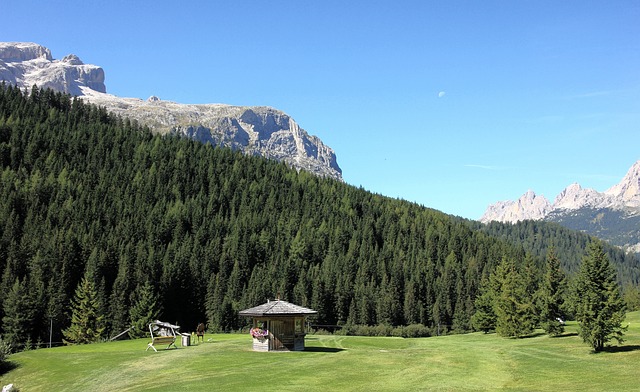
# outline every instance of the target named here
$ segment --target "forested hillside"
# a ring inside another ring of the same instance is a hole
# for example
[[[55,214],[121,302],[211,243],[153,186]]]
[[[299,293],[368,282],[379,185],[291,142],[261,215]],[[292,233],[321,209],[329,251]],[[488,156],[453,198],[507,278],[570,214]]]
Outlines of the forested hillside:
[[[152,135],[150,131],[69,96],[35,88],[28,94],[4,84],[0,89],[0,292],[2,330],[20,328],[21,340],[48,341],[51,322],[55,341],[61,341],[61,331],[70,325],[71,300],[84,277],[95,285],[106,334],[112,336],[130,326],[143,298],[151,292],[160,318],[192,330],[199,321],[206,321],[211,330],[238,329],[245,321],[237,318],[237,311],[277,297],[318,310],[318,322],[325,324],[407,325],[417,323],[462,331],[469,330],[480,282],[506,257],[520,264],[526,259],[524,249],[486,234],[464,221],[412,203],[380,196],[337,181],[295,171],[283,164],[176,137]]]
[[[571,230],[553,222],[526,220],[515,223],[502,223],[494,221],[485,225],[475,222],[469,223],[473,228],[495,237],[502,238],[516,246],[520,246],[525,251],[539,257],[544,257],[552,247],[561,260],[563,269],[572,277],[579,269],[581,261],[588,244],[593,241],[593,237],[579,231]],[[640,260],[637,254],[627,254],[619,247],[610,245],[604,241],[603,245],[608,257],[616,269],[619,283],[625,286],[629,285],[637,287],[640,283]]]

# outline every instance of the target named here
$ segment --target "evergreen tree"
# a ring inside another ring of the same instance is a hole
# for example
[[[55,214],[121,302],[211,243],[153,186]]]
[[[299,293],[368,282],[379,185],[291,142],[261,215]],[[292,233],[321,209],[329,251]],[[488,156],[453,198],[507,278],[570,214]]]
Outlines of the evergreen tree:
[[[158,318],[159,312],[155,294],[152,286],[147,280],[143,285],[139,286],[135,292],[130,311],[130,322],[131,328],[128,334],[131,338],[139,338],[147,335],[148,327],[149,323]]]
[[[523,302],[526,304],[523,309],[523,316],[531,326],[531,330],[540,324],[540,312],[538,305],[537,295],[540,289],[542,278],[542,269],[536,265],[536,259],[530,254],[526,254],[523,267],[520,272],[523,282]]]
[[[68,344],[82,344],[98,342],[101,339],[104,328],[103,322],[104,316],[98,313],[100,306],[99,302],[97,298],[98,294],[93,282],[86,277],[84,277],[76,290],[72,305],[71,325],[63,331],[64,338],[63,341]]]
[[[526,297],[526,286],[522,278],[513,261],[505,257],[496,270],[496,276],[500,283],[500,289],[494,300],[494,306],[496,314],[496,331],[500,336],[507,337],[520,337],[529,334],[533,331],[534,322],[531,317],[532,299]]]
[[[129,322],[131,318],[129,314],[131,303],[130,304],[131,295],[134,291],[134,282],[133,261],[130,255],[126,253],[120,257],[118,274],[113,284],[109,304],[110,318],[111,328],[113,333],[118,333],[124,330],[130,326]],[[125,250],[131,251],[130,243]]]
[[[640,287],[634,286],[630,284],[626,284],[624,290],[624,295],[623,295],[627,310],[630,311],[635,311],[640,310]]]
[[[596,352],[602,351],[607,343],[614,339],[619,343],[623,342],[623,337],[626,327],[620,326],[626,316],[625,307],[618,284],[615,278],[615,273],[608,259],[603,250],[602,244],[594,241],[588,247],[586,256],[583,258],[581,267],[576,279],[573,296],[576,319],[579,324],[579,334],[585,343],[589,344]]]
[[[495,329],[496,325],[496,316],[494,308],[494,303],[495,293],[492,291],[489,279],[485,278],[481,283],[480,294],[475,301],[475,306],[476,310],[471,319],[472,326],[475,330],[487,333]]]
[[[560,262],[553,248],[548,253],[546,260],[546,270],[542,286],[538,292],[537,297],[539,301],[541,326],[549,335],[556,336],[564,333],[564,319],[566,318],[564,310],[564,298],[566,291],[566,280],[564,272],[560,269]]]
[[[32,319],[35,312],[35,308],[30,296],[26,289],[25,283],[16,279],[4,302],[4,316],[2,319],[4,332],[3,339],[14,348],[18,348],[31,340],[33,321]]]

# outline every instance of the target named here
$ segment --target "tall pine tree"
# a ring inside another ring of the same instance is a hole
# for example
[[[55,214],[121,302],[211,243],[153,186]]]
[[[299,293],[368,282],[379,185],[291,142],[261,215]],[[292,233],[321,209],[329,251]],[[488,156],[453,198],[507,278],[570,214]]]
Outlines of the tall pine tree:
[[[626,315],[625,310],[625,305],[615,278],[615,272],[611,265],[609,260],[604,251],[601,243],[593,242],[588,245],[587,253],[582,262],[580,270],[576,279],[573,298],[574,302],[576,319],[579,324],[579,334],[585,343],[589,344],[596,352],[602,351],[606,345],[614,338],[619,344],[623,342],[623,336],[626,328],[621,325]]]
[[[132,306],[129,313],[130,315],[130,322],[131,328],[128,333],[131,338],[139,338],[147,335],[148,327],[149,323],[156,319],[160,312],[159,312],[155,293],[150,283],[147,281],[142,285],[140,285],[134,293],[132,302]]]
[[[495,293],[491,288],[490,280],[485,277],[481,282],[480,293],[475,301],[475,308],[476,310],[471,319],[471,322],[474,329],[480,331],[487,333],[495,329],[496,325],[496,314],[494,308]]]
[[[557,336],[564,332],[564,321],[565,317],[564,306],[564,298],[566,291],[566,280],[565,275],[560,266],[560,262],[553,248],[548,251],[546,262],[546,269],[542,286],[538,292],[537,297],[540,310],[540,320],[542,328],[550,335]]]
[[[496,331],[500,336],[507,337],[521,337],[529,334],[533,331],[534,321],[531,316],[532,298],[527,298],[524,280],[513,261],[505,257],[496,270],[496,274],[500,284],[500,289],[495,298],[494,307],[497,316],[496,323]]]
[[[16,279],[4,302],[4,317],[2,318],[4,333],[3,339],[15,349],[21,348],[26,342],[31,340],[33,318],[35,311],[34,303],[26,289],[26,283]]]

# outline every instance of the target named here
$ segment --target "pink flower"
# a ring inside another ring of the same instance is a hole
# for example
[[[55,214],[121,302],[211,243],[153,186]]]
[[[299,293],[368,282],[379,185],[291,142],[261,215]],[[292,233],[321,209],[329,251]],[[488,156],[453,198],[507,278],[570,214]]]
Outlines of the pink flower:
[[[256,327],[257,328],[253,328],[250,330],[250,334],[255,338],[262,338],[267,337],[269,333],[266,329],[264,330],[260,328]]]

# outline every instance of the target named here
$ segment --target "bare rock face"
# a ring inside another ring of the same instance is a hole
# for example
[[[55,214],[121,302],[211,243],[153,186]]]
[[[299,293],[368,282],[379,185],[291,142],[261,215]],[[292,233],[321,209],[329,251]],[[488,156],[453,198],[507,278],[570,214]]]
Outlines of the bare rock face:
[[[82,97],[88,101],[107,108],[111,112],[134,119],[160,133],[172,133],[217,146],[229,147],[251,155],[256,155],[285,162],[295,168],[305,170],[320,176],[342,180],[342,173],[333,150],[327,146],[317,137],[309,134],[284,112],[268,107],[249,107],[218,104],[180,104],[153,96],[144,101],[140,99],[116,97],[108,94],[100,94],[84,88]]]
[[[84,65],[84,64],[79,58],[79,57],[73,54],[72,54],[65,56],[62,60],[62,62],[71,65]]]
[[[0,60],[7,62],[21,62],[39,59],[51,61],[53,60],[50,50],[40,45],[33,43],[11,42],[0,42]]]
[[[552,209],[550,202],[543,195],[536,195],[534,191],[529,190],[516,201],[501,201],[489,206],[480,220],[482,222],[498,221],[505,222],[515,222],[530,219],[543,219]]]
[[[615,185],[604,192],[607,195],[615,198],[617,204],[621,204],[628,207],[640,207],[640,161],[637,161],[629,170],[621,182]]]
[[[574,183],[563,190],[556,198],[553,204],[553,209],[576,210],[584,207],[595,208],[605,208],[613,206],[614,202],[613,198],[589,188],[582,188],[578,183]]]
[[[106,88],[104,84],[105,75],[103,69],[94,65],[86,65],[75,55],[66,56],[63,60],[54,60],[49,49],[33,43],[0,42],[0,80],[29,89],[34,85],[44,88],[49,88],[74,95],[82,95],[81,87],[86,87],[99,92],[106,93]]]
[[[268,107],[249,107],[214,104],[192,105],[165,101],[153,95],[145,101],[134,98],[123,98],[107,94],[104,82],[104,70],[94,65],[86,65],[76,55],[69,55],[60,60],[54,60],[49,50],[36,43],[0,43],[0,80],[25,88],[30,88],[34,85],[68,93],[104,107],[111,112],[133,119],[159,133],[174,133],[213,145],[229,147],[250,154],[283,161],[298,169],[306,170],[320,176],[342,180],[342,173],[333,150],[327,146],[317,137],[309,134],[284,112]]]

